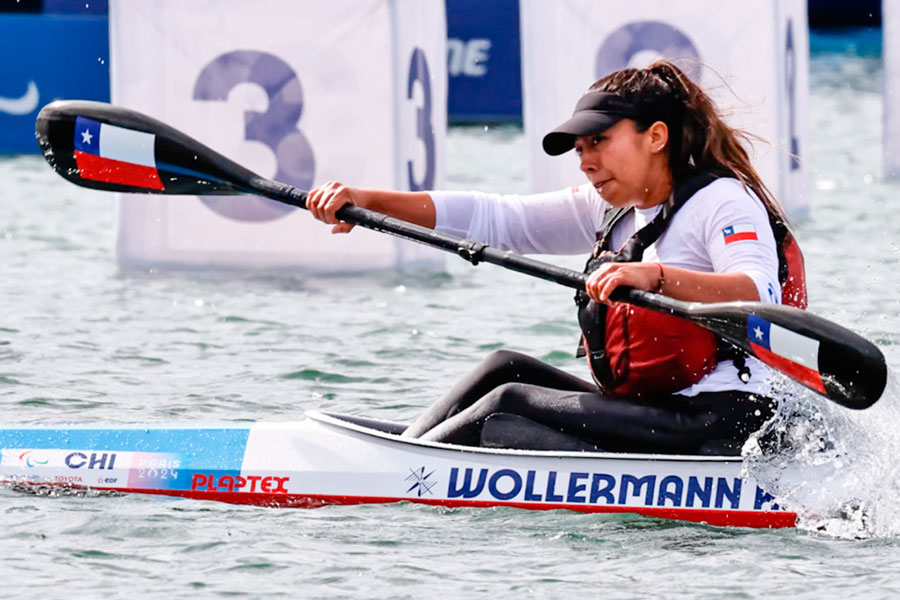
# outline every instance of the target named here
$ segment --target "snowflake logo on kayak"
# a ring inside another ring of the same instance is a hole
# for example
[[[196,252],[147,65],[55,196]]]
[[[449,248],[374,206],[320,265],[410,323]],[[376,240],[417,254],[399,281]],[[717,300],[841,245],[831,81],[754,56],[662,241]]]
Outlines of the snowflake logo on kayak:
[[[418,469],[409,469],[410,475],[404,479],[413,482],[407,493],[415,491],[418,497],[421,497],[427,493],[433,495],[432,488],[438,483],[434,480],[429,481],[435,470],[425,473],[425,466]]]

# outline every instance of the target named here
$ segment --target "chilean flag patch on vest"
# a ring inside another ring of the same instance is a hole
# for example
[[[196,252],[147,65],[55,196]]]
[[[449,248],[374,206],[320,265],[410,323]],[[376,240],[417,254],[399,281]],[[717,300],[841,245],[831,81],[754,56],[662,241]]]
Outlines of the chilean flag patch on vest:
[[[752,314],[748,316],[747,327],[748,339],[755,355],[763,362],[782,371],[811,388],[823,394],[827,394],[820,376],[818,364],[818,354],[820,342],[769,322],[762,318]]]
[[[752,224],[738,224],[724,228],[722,231],[726,245],[735,242],[749,240],[756,240],[758,239],[755,226]]]
[[[147,189],[160,190],[164,189],[158,173],[154,153],[155,135],[102,123],[83,117],[76,117],[74,137],[74,154],[79,173],[82,178],[96,181],[126,185]]]

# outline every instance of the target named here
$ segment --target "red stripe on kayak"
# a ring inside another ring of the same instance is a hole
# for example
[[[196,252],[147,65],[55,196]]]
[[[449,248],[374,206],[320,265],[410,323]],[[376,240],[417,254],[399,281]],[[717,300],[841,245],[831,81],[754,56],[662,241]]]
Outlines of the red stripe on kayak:
[[[74,154],[79,173],[82,178],[95,181],[126,185],[134,187],[155,190],[164,190],[156,168],[115,160],[76,150]]]
[[[507,507],[531,510],[567,510],[586,513],[620,513],[637,514],[654,518],[671,519],[720,526],[759,528],[783,528],[796,526],[796,514],[791,512],[690,509],[670,507],[632,507],[597,505],[577,505],[557,503],[507,502],[472,500],[384,497],[299,494],[272,494],[253,492],[202,492],[194,490],[158,490],[123,488],[93,487],[89,489],[125,493],[152,494],[237,504],[291,508],[316,508],[333,505],[356,505],[407,502],[446,507],[470,507],[474,508]],[[51,484],[57,487],[79,488],[82,486],[70,486]]]
[[[774,353],[766,348],[758,345],[750,341],[750,345],[753,350],[756,357],[766,364],[771,366],[787,374],[791,377],[824,395],[828,395],[826,391],[819,372],[810,368]]]
[[[476,508],[501,507],[509,507],[530,510],[567,510],[586,513],[619,513],[638,514],[649,517],[687,521],[717,526],[728,526],[762,528],[777,528],[794,527],[796,523],[796,514],[787,512],[696,509],[688,509],[668,507],[631,507],[596,505],[588,505],[582,506],[558,503],[506,502],[467,500],[362,497],[350,496],[304,496],[292,495],[293,499],[303,499],[307,504],[290,506],[301,508],[313,508],[330,505],[343,505],[406,502],[448,507],[471,507]]]

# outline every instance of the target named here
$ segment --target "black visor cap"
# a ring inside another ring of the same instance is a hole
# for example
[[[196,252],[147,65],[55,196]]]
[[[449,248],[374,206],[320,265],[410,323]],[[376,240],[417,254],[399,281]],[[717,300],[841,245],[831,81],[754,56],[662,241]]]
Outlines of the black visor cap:
[[[623,118],[636,118],[639,114],[638,107],[632,102],[616,94],[605,92],[595,91],[584,94],[577,103],[572,117],[563,123],[543,138],[543,147],[546,153],[553,156],[559,155],[571,150],[577,137],[601,133]]]

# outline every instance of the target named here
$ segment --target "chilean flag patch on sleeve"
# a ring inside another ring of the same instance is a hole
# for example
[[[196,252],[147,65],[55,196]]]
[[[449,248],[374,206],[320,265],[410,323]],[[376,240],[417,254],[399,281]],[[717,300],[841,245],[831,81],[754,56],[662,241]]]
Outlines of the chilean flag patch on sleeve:
[[[738,224],[724,228],[722,231],[724,237],[725,245],[740,241],[751,240],[758,240],[755,226],[752,224]]]
[[[747,327],[748,340],[755,354],[761,361],[786,373],[798,381],[821,393],[827,394],[820,375],[818,364],[819,341],[805,336],[771,323],[760,317],[752,314],[748,316]]]
[[[74,154],[80,177],[85,179],[155,190],[164,190],[157,169],[154,152],[155,135],[102,123],[83,117],[76,117],[74,137]]]

